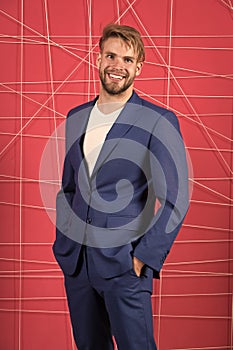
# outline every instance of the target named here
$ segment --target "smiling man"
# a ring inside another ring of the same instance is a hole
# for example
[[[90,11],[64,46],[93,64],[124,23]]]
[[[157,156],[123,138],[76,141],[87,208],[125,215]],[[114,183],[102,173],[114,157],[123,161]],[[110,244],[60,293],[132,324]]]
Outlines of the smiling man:
[[[180,229],[188,207],[188,180],[185,150],[176,116],[171,112],[140,98],[133,90],[134,80],[141,72],[145,56],[143,42],[138,31],[128,26],[110,24],[104,28],[99,44],[100,52],[97,59],[100,81],[100,91],[95,100],[70,110],[66,123],[66,152],[61,189],[57,196],[57,225],[56,238],[53,248],[55,256],[64,274],[67,297],[75,341],[79,350],[110,350],[114,348],[112,337],[114,336],[118,350],[155,350],[156,346],[153,334],[153,322],[151,300],[153,277],[158,279],[160,270]],[[155,211],[155,204],[159,202],[159,209]]]

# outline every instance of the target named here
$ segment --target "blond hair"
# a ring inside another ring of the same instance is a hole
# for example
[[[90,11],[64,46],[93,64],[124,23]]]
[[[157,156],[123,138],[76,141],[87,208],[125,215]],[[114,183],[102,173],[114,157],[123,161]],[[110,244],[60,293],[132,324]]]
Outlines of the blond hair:
[[[113,37],[122,39],[128,46],[132,46],[134,50],[137,55],[137,61],[142,63],[145,59],[145,51],[143,42],[140,33],[134,28],[129,26],[123,25],[114,24],[110,24],[105,27],[104,27],[102,35],[99,42],[100,51],[102,52],[103,50],[104,44],[106,40]]]

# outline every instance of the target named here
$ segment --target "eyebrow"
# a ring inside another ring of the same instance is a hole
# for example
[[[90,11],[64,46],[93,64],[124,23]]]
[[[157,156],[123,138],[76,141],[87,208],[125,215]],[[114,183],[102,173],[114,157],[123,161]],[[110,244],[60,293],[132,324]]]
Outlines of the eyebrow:
[[[113,52],[108,51],[104,53],[106,54],[104,55],[110,55],[108,54],[115,56],[117,56],[117,54]],[[132,56],[123,56],[123,58],[131,59],[132,60],[136,60],[136,57]]]

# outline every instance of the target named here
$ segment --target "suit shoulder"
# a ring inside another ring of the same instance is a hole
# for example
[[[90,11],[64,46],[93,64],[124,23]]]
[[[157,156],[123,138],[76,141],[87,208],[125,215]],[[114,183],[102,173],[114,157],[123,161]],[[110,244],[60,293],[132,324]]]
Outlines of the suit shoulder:
[[[142,106],[149,108],[155,111],[161,115],[165,115],[166,113],[170,113],[174,114],[174,113],[167,109],[163,107],[157,105],[144,99],[141,99],[142,103]]]
[[[73,115],[77,113],[86,108],[90,107],[94,105],[95,101],[91,101],[84,103],[73,108],[68,112],[67,117],[68,118]]]
[[[163,107],[157,105],[144,99],[140,99],[142,100],[142,106],[149,108],[159,114],[159,115],[167,120],[178,129],[179,129],[179,122],[177,117],[174,112],[171,111]]]

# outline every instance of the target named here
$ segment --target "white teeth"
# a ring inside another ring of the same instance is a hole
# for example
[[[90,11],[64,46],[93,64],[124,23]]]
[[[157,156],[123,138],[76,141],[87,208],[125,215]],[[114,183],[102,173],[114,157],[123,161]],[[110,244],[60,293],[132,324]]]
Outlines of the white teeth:
[[[122,80],[123,78],[123,76],[113,75],[115,74],[109,74],[110,77],[116,79]]]

